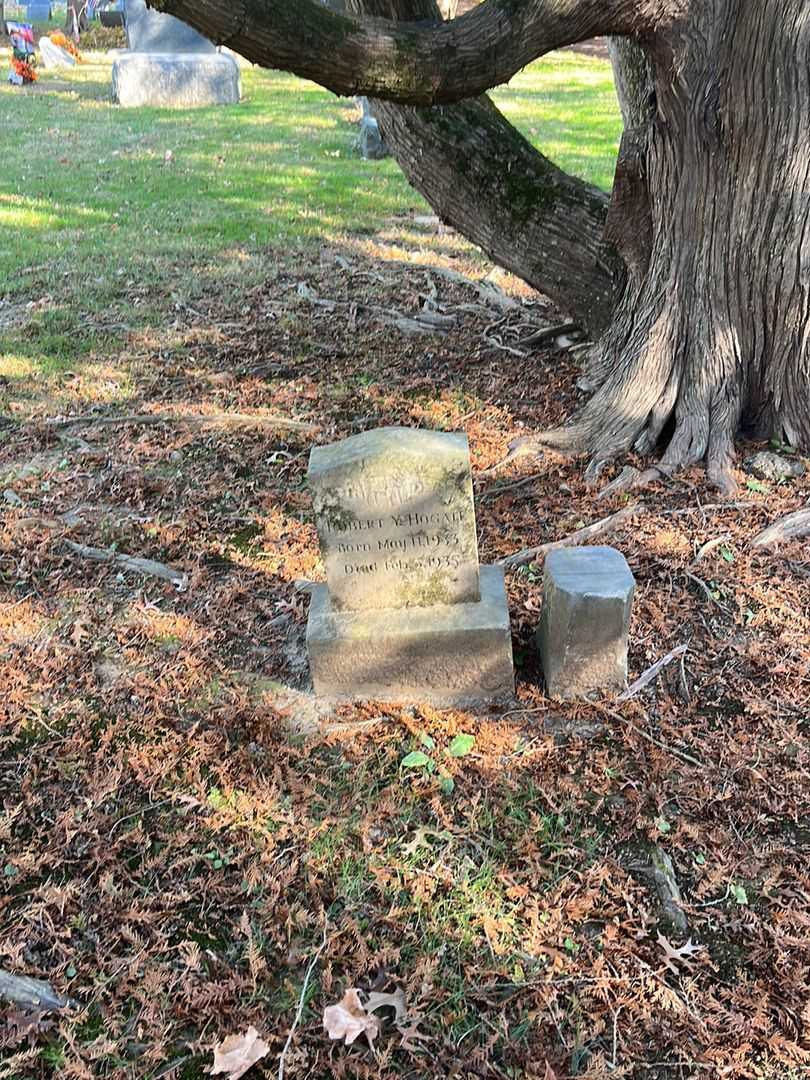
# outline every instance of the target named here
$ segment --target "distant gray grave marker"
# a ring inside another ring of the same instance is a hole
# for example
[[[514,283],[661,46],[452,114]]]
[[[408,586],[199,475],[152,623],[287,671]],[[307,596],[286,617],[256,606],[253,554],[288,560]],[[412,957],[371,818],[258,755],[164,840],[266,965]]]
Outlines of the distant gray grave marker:
[[[29,23],[49,21],[51,15],[51,7],[50,3],[44,2],[35,2],[27,4],[27,13],[26,18]]]
[[[148,8],[144,0],[125,0],[125,24],[129,51],[120,54],[113,64],[112,77],[113,99],[123,106],[189,107],[237,103],[240,98],[240,77],[238,65],[232,56],[219,52],[213,43],[191,27],[176,18]]]
[[[145,0],[125,0],[125,25],[128,49],[136,52],[167,53],[212,53],[217,51],[214,44],[197,31],[179,19],[147,7]]]

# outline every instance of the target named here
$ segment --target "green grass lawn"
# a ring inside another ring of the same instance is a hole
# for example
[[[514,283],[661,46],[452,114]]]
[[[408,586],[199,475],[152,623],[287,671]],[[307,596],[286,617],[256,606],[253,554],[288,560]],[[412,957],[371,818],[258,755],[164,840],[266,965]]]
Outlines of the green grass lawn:
[[[77,365],[90,351],[107,352],[117,342],[115,323],[136,327],[159,326],[172,302],[192,300],[199,292],[247,287],[268,273],[268,253],[377,234],[397,215],[429,210],[391,160],[368,164],[354,154],[356,106],[294,76],[250,68],[243,71],[244,100],[239,106],[178,112],[165,109],[123,109],[111,104],[109,58],[90,53],[87,64],[70,72],[43,72],[36,87],[27,91],[0,85],[0,124],[9,133],[0,183],[0,266],[4,300],[17,303],[49,297],[43,311],[28,322],[22,340],[0,320],[0,374],[10,378],[53,375]],[[608,188],[621,127],[608,63],[559,52],[530,67],[494,95],[510,119],[564,167]]]

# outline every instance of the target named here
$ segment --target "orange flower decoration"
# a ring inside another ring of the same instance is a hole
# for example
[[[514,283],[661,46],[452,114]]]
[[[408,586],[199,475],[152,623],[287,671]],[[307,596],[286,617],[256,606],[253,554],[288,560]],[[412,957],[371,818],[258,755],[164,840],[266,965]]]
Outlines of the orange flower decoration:
[[[83,59],[76,45],[61,31],[56,31],[49,35],[50,39],[54,44],[63,49],[75,58],[78,63],[82,63]]]
[[[26,82],[32,82],[36,81],[38,77],[36,72],[30,64],[24,61],[15,58],[12,61],[13,70]]]

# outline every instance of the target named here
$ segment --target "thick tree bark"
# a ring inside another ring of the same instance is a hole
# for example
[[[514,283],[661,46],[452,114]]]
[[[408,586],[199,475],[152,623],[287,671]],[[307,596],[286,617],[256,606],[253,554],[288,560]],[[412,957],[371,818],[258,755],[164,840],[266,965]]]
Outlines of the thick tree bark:
[[[411,185],[424,196],[441,219],[475,243],[493,260],[550,297],[596,337],[608,324],[624,275],[624,267],[613,248],[602,241],[609,202],[603,192],[567,174],[534,149],[485,96],[454,105],[420,109],[376,100],[370,103],[387,142]],[[348,7],[353,14],[414,22],[435,20],[441,16],[436,0],[349,0]]]
[[[658,36],[649,51],[655,78],[655,115],[647,130],[644,170],[650,195],[651,245],[648,271],[627,292],[593,359],[599,389],[571,427],[543,435],[542,442],[591,452],[596,462],[609,459],[634,446],[646,454],[654,449],[669,425],[668,443],[657,470],[664,473],[706,459],[710,476],[724,489],[730,489],[734,439],[740,423],[762,436],[777,437],[798,446],[810,447],[810,155],[807,149],[807,117],[810,111],[810,25],[804,0],[704,0],[677,32]]]
[[[601,191],[565,173],[536,151],[485,97],[450,106],[419,110],[376,101],[371,105],[386,140],[411,184],[426,198],[440,218],[480,247],[491,259],[547,295],[596,336],[609,321],[624,274],[623,263],[603,238],[609,200]]]
[[[449,103],[478,95],[509,78],[535,58],[559,47],[604,34],[641,35],[676,17],[688,0],[488,0],[457,19],[430,24],[397,22],[381,19],[359,19],[333,12],[314,0],[150,0],[148,5],[182,19],[219,44],[227,45],[255,64],[287,70],[313,80],[338,94],[371,96],[413,105]]]

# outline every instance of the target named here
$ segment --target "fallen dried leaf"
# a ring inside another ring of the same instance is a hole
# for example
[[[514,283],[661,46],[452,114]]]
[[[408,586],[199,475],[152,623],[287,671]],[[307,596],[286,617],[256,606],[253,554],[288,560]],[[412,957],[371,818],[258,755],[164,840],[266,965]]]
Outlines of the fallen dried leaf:
[[[227,1080],[238,1080],[258,1061],[268,1054],[270,1047],[260,1038],[257,1030],[251,1025],[244,1035],[233,1035],[229,1036],[213,1048],[214,1058],[213,1066],[210,1071],[212,1075],[220,1073],[228,1073]]]
[[[676,965],[680,964],[688,968],[692,967],[692,958],[704,950],[704,946],[700,944],[693,944],[690,937],[683,946],[674,947],[663,934],[659,933],[657,941],[665,953],[664,963],[674,974],[679,974],[681,969]]]
[[[38,1009],[30,1010],[17,1009],[10,1011],[6,1016],[4,1020],[10,1032],[3,1043],[8,1047],[15,1047],[27,1039],[30,1044],[34,1043],[36,1035],[44,1032],[55,1026],[55,1021],[46,1017],[46,1011]]]
[[[378,1008],[389,1007],[395,1009],[395,1022],[399,1022],[407,1017],[407,1005],[404,990],[400,988],[393,993],[370,992],[365,1008],[368,1013],[374,1013]]]
[[[351,1045],[361,1034],[365,1034],[371,1046],[380,1029],[375,1017],[369,1015],[360,1000],[357,989],[349,988],[339,1003],[327,1007],[324,1011],[323,1022],[330,1039],[336,1040],[344,1039],[346,1045]]]

